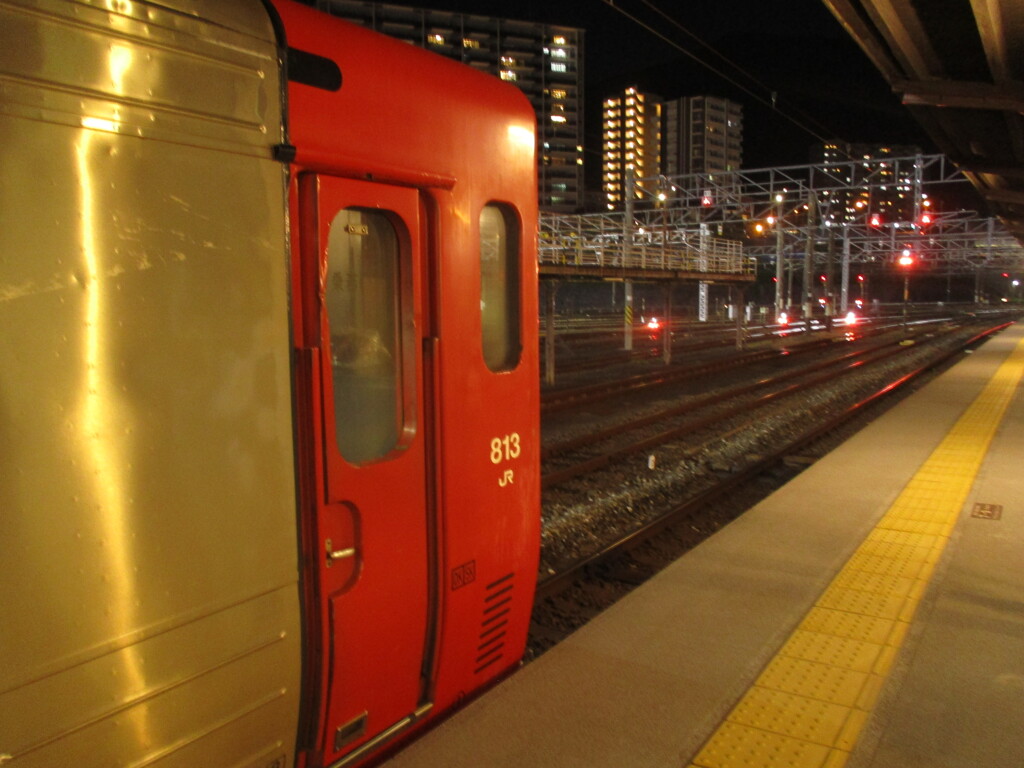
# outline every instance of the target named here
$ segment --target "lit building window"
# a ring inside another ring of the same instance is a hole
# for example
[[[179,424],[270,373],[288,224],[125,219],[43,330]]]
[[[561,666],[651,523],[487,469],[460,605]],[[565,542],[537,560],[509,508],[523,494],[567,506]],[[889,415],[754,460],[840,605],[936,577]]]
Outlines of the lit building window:
[[[555,58],[568,58],[565,50],[560,48],[556,48],[551,50],[551,56]]]
[[[555,36],[553,39],[553,43],[557,45],[562,45],[566,44],[566,38],[563,36]]]
[[[510,70],[501,70],[500,75],[501,79],[505,81],[514,81],[518,79],[516,73]]]
[[[557,123],[565,123],[567,119],[564,115],[551,115],[551,121]]]
[[[469,38],[463,38],[463,47],[467,48],[480,49],[480,42]]]
[[[427,39],[429,44],[438,45],[445,45],[445,39],[443,35],[439,34],[430,34]]]
[[[568,71],[567,68],[567,64],[563,62],[551,62],[551,71],[564,73]]]

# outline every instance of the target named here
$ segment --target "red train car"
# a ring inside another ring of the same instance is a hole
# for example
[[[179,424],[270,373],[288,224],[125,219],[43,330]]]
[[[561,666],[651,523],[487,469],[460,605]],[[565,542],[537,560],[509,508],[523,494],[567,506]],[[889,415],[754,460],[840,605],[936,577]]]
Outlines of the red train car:
[[[523,94],[495,78],[287,0],[119,0],[50,4],[13,0],[0,7],[3,167],[0,171],[0,325],[19,332],[0,334],[0,538],[0,603],[6,607],[0,637],[0,764],[21,768],[158,764],[164,768],[337,768],[371,763],[435,717],[515,668],[525,647],[539,555],[539,395],[537,354],[535,117]]]
[[[304,545],[319,664],[309,671],[308,686],[320,690],[311,751],[326,765],[360,744],[372,744],[434,709],[445,709],[509,668],[522,656],[532,601],[538,546],[538,378],[536,346],[534,131],[532,107],[516,92],[475,71],[290,3],[278,4],[290,50],[289,129],[294,152],[290,176],[290,214],[298,229],[292,252],[297,346],[304,360],[296,385],[305,415],[298,426],[303,462]]]

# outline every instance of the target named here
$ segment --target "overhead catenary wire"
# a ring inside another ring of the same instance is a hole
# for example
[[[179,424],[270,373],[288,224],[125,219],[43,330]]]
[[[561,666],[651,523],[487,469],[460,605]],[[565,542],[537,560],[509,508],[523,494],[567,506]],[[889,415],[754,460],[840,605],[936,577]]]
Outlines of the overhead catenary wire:
[[[643,4],[671,25],[709,51],[770,95],[770,105],[774,111],[778,111],[777,104],[778,90],[766,84],[756,76],[724,54],[719,51],[696,34],[692,32],[676,19],[658,7],[650,0],[640,0]],[[824,133],[832,133],[831,128],[802,110],[795,109],[789,108],[807,122],[815,126]]]
[[[835,136],[827,137],[796,117],[778,107],[774,92],[767,98],[759,94],[680,44],[633,14],[617,5],[614,0],[601,0],[606,4],[631,21],[657,37],[684,55],[691,59],[750,96],[758,102],[771,108],[778,114],[822,143],[827,143],[833,140]],[[731,64],[727,59],[687,30],[683,30],[690,36]],[[751,78],[761,86],[767,88],[755,78]],[[741,68],[736,68],[749,77]],[[675,26],[682,28],[678,23],[674,22]]]

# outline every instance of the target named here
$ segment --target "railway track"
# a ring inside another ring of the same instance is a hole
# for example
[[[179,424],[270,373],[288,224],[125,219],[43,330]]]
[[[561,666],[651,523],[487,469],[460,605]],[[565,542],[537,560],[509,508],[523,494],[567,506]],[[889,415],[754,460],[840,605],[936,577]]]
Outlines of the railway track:
[[[571,378],[640,362],[659,359],[663,350],[662,333],[672,332],[672,356],[678,358],[715,350],[736,348],[736,327],[734,323],[709,323],[678,322],[659,328],[657,338],[649,338],[651,331],[639,324],[634,330],[634,349],[622,350],[622,326],[591,331],[565,330],[557,334],[556,371],[560,378]],[[833,325],[819,317],[809,321],[797,320],[786,328],[776,325],[747,325],[742,328],[745,343],[756,343],[833,331],[847,328],[841,321]],[[860,318],[856,326],[857,333],[883,332],[903,323],[902,317],[869,316]],[[938,313],[931,309],[911,315],[912,324],[944,322],[952,318],[949,312]],[[560,389],[550,392],[553,401],[560,397]],[[543,370],[545,359],[542,351],[541,358]],[[542,329],[542,350],[544,333]]]
[[[584,614],[591,610],[600,610],[608,595],[627,590],[647,577],[648,566],[636,568],[630,557],[637,549],[667,536],[685,542],[672,559],[716,530],[717,524],[705,525],[709,510],[726,503],[729,498],[746,495],[761,498],[779,482],[778,475],[791,476],[793,469],[788,465],[794,458],[823,453],[838,442],[881,404],[950,363],[965,350],[1009,324],[1004,322],[954,334],[943,334],[943,343],[935,343],[910,367],[892,371],[883,381],[813,424],[790,429],[788,437],[767,450],[744,456],[744,461],[726,471],[704,473],[702,482],[691,482],[692,491],[627,526],[619,526],[614,535],[592,535],[581,553],[571,558],[543,557],[534,618],[536,638],[531,641],[531,654],[536,655],[552,643],[552,624],[563,625],[566,632],[572,630],[574,621],[563,616],[577,610]],[[558,521],[554,519],[544,532],[549,546]],[[749,420],[728,429],[733,434],[749,428]],[[727,435],[719,433],[701,443],[703,448]],[[884,344],[873,350],[882,356]],[[737,509],[730,515],[741,514],[744,509]],[[602,526],[586,526],[588,531]]]
[[[560,376],[568,376],[625,365],[635,361],[641,361],[659,358],[663,351],[663,341],[659,334],[671,332],[674,337],[672,343],[672,356],[684,356],[711,350],[736,348],[735,327],[724,330],[720,328],[700,329],[678,327],[678,329],[660,328],[653,339],[649,330],[641,326],[634,330],[633,350],[622,350],[622,332],[606,334],[586,340],[574,339],[568,349],[556,363],[556,369]],[[755,327],[746,329],[748,333],[764,337],[769,335],[768,327]],[[542,353],[541,360],[544,369],[544,357]]]
[[[834,332],[816,336],[799,334],[788,338],[771,337],[758,343],[759,347],[738,354],[734,353],[709,358],[702,362],[695,362],[691,356],[686,363],[661,367],[646,372],[542,392],[542,415],[549,415],[563,411],[581,408],[640,389],[648,389],[733,370],[760,363],[782,355],[791,356],[817,352],[845,340],[846,333],[854,333],[861,339],[890,334],[899,326],[879,323],[870,327],[857,327],[855,331]],[[932,317],[906,329],[911,336],[926,333],[943,323],[952,322],[950,317]],[[705,352],[723,349],[721,344],[700,344],[686,351],[693,352]]]
[[[905,350],[900,341],[891,340],[865,349],[851,351],[836,358],[814,362],[806,366],[774,376],[743,384],[623,423],[580,435],[542,449],[542,459],[547,465],[560,464],[558,468],[551,467],[542,474],[542,487],[549,487],[607,466],[616,460],[655,448],[671,441],[708,430],[742,415],[755,419],[761,409],[778,404],[783,399],[801,394],[829,383],[857,368],[883,362]],[[636,433],[642,433],[632,439],[620,439]],[[678,422],[681,416],[690,416],[689,420]],[[651,434],[652,426],[657,426],[658,430]]]
[[[785,351],[772,347],[720,358],[695,365],[691,364],[672,366],[613,380],[594,383],[545,393],[542,397],[541,411],[543,415],[590,405],[633,391],[667,385],[748,366],[778,357],[782,354],[797,354],[814,351],[831,346],[834,342],[830,338],[814,340],[790,347]]]

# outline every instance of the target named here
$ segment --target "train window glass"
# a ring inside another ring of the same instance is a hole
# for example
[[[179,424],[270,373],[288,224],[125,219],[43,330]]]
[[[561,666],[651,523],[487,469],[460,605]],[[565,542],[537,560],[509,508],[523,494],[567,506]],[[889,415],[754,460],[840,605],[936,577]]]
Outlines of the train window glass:
[[[289,47],[287,51],[287,71],[289,80],[329,91],[338,91],[342,84],[342,73],[337,63],[326,57]]]
[[[401,393],[401,330],[400,243],[395,226],[387,214],[378,210],[352,208],[339,211],[330,226],[324,292],[330,333],[337,445],[342,456],[351,463],[360,464],[381,458],[397,446],[404,420]]]
[[[484,359],[489,368],[494,371],[510,370],[518,364],[520,355],[519,280],[519,241],[518,220],[510,206],[492,202],[483,208],[479,217],[482,339]]]

